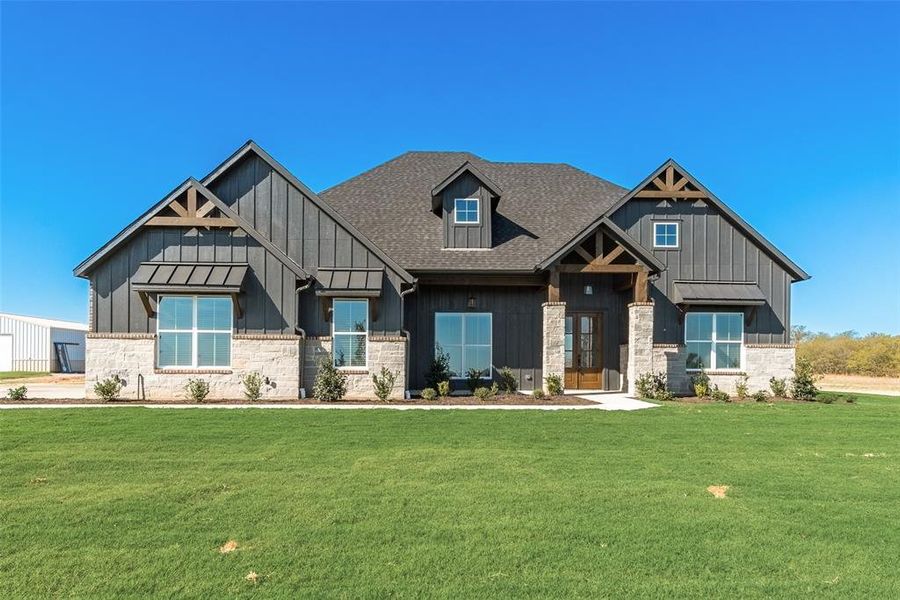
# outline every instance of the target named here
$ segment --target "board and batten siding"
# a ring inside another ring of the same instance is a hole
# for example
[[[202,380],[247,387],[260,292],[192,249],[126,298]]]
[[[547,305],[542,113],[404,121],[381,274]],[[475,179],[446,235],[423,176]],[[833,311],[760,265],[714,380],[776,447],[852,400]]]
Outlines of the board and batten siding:
[[[296,275],[256,241],[240,229],[204,229],[169,227],[145,227],[125,244],[116,250],[90,273],[94,296],[92,322],[96,332],[153,333],[156,329],[155,318],[148,318],[138,295],[131,288],[131,279],[141,262],[158,261],[246,262],[250,265],[241,298],[243,316],[235,320],[235,333],[270,334],[294,334]],[[210,189],[273,244],[312,275],[321,267],[377,268],[386,266],[378,257],[266,162],[254,154],[249,154],[211,184]],[[370,323],[370,332],[377,334],[397,334],[400,329],[400,277],[387,268],[376,319]],[[300,302],[300,324],[308,335],[321,336],[330,335],[330,324],[326,319],[312,287],[303,293]]]
[[[470,173],[465,172],[442,191],[442,208],[444,243],[445,248],[464,249],[488,249],[492,247],[491,200],[491,192],[483,186],[479,180]],[[454,204],[456,198],[479,198],[479,224],[455,224]]]
[[[684,343],[683,323],[679,312],[673,301],[673,282],[681,280],[734,282],[751,281],[757,283],[768,303],[759,307],[754,318],[745,328],[745,343],[788,343],[790,335],[790,285],[793,279],[767,252],[746,236],[725,217],[706,202],[631,199],[610,217],[620,227],[654,253],[667,267],[652,284],[651,297],[656,303],[654,341],[661,343]],[[654,221],[674,221],[679,223],[679,249],[653,249],[653,225]],[[722,310],[737,310],[731,307]]]

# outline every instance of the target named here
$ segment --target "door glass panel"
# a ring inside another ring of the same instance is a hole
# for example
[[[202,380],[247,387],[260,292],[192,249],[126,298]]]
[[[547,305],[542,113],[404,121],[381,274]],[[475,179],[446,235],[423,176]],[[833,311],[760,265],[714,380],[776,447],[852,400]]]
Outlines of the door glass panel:
[[[565,368],[572,368],[574,363],[573,358],[573,317],[569,316],[565,316],[565,323],[564,345],[565,349]]]

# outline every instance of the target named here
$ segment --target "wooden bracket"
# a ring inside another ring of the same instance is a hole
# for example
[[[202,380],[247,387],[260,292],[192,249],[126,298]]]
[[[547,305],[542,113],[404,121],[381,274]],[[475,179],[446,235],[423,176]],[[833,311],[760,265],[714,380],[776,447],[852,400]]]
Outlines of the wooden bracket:
[[[745,326],[749,326],[753,321],[756,315],[759,306],[754,305],[749,308],[749,310],[745,312],[745,316],[744,320]]]
[[[243,310],[240,304],[240,299],[238,293],[235,292],[231,294],[233,302],[233,306],[235,317],[239,319],[243,316]]]
[[[369,302],[370,312],[370,320],[372,324],[373,323],[378,320],[378,315],[379,303],[378,305],[379,297],[372,297]],[[370,325],[371,330],[371,324]]]
[[[332,306],[332,301],[330,297],[325,296],[321,296],[320,299],[321,306],[323,317],[324,322],[330,322],[331,318]]]
[[[138,294],[146,313],[149,318],[152,318],[156,316],[156,312],[148,293],[142,291],[137,293]]]

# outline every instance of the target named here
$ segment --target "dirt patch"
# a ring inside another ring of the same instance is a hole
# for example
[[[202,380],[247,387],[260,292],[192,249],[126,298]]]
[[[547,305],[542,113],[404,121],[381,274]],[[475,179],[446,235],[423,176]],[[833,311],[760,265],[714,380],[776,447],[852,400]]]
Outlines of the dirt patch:
[[[84,385],[84,374],[41,374],[43,375],[29,376],[18,378],[3,379],[0,384],[14,384],[18,385],[22,384],[35,383],[78,385]]]
[[[222,554],[227,554],[233,552],[238,549],[238,543],[234,540],[229,540],[219,547],[219,552]]]
[[[730,486],[724,485],[712,485],[708,487],[707,486],[706,491],[713,495],[716,498],[720,499],[725,498]]]
[[[526,406],[565,405],[576,406],[597,404],[588,400],[574,396],[557,396],[545,397],[539,400],[529,395],[514,394],[506,396],[497,396],[487,401],[483,401],[473,396],[455,396],[428,401],[417,398],[409,400],[394,400],[382,403],[376,400],[356,400],[348,399],[332,403],[322,402],[315,399],[293,400],[272,400],[262,399],[257,403],[264,404],[293,405],[323,405],[330,404],[346,406],[363,405],[484,405],[515,405]],[[134,400],[120,400],[109,402],[84,399],[52,399],[28,398],[20,401],[3,400],[4,403],[17,404],[39,403],[44,404],[108,404],[112,405],[129,404],[170,405],[197,405],[198,403],[184,399],[140,401]],[[209,405],[254,404],[245,399],[206,400],[200,404]]]
[[[259,580],[259,575],[254,571],[250,571],[245,577],[245,579],[251,583],[256,584]]]
[[[877,377],[854,375],[824,374],[817,383],[819,388],[826,391],[881,394],[900,396],[900,377]]]

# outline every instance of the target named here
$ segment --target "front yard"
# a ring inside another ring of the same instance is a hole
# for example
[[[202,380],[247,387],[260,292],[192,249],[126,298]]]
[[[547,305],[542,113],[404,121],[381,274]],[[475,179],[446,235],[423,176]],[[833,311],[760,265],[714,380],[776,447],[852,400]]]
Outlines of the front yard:
[[[388,411],[97,409],[12,410],[0,412],[0,573],[0,598],[73,597],[108,598],[262,596],[431,597],[900,597],[895,558],[900,552],[900,401],[860,395],[854,404],[674,404],[636,413],[505,411]],[[729,486],[721,500],[707,491],[708,486]],[[223,554],[219,548],[232,540],[237,548]]]

